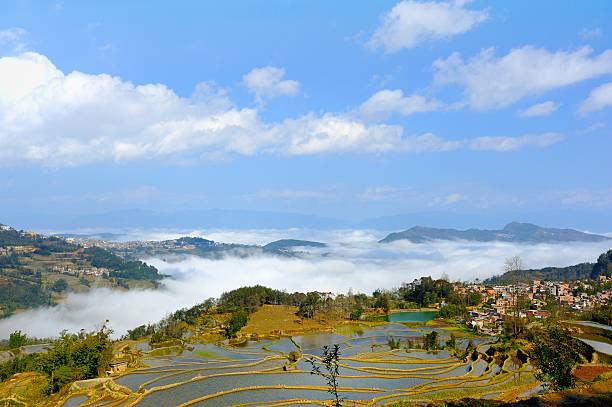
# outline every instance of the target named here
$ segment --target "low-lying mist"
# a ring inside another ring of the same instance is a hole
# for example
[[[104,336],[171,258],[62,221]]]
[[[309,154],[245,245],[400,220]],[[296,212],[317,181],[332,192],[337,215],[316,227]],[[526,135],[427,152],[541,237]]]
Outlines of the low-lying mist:
[[[506,257],[520,255],[526,267],[563,266],[595,260],[600,253],[609,248],[609,243],[535,244],[485,243],[438,241],[425,244],[414,244],[404,241],[378,245],[379,233],[364,231],[328,232],[318,240],[330,243],[327,248],[306,251],[299,257],[256,256],[243,258],[229,257],[219,260],[190,257],[173,263],[154,258],[144,260],[173,277],[164,280],[158,290],[133,290],[124,292],[96,287],[87,293],[68,295],[65,301],[56,306],[23,312],[0,321],[0,337],[6,338],[14,330],[21,330],[32,336],[41,337],[55,336],[62,330],[77,331],[81,329],[91,330],[108,319],[116,337],[123,335],[127,330],[144,323],[153,323],[179,308],[193,305],[210,297],[218,297],[221,293],[241,286],[259,284],[288,291],[330,291],[336,293],[346,293],[350,288],[355,292],[370,293],[377,288],[394,288],[421,276],[446,277],[451,281],[481,279],[500,274]],[[295,233],[268,232],[258,238],[251,230],[248,235],[248,243],[265,242],[272,236],[295,237]],[[223,237],[230,238],[237,232],[231,232]],[[223,232],[216,232],[217,241],[221,237]],[[313,240],[317,236],[307,235]]]

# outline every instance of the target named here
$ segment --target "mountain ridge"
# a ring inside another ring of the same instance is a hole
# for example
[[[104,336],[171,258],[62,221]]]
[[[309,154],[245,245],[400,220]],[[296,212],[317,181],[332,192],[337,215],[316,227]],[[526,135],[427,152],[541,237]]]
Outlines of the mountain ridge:
[[[389,243],[400,240],[408,240],[414,243],[423,243],[433,240],[462,240],[484,242],[496,241],[522,243],[544,243],[577,241],[584,242],[595,242],[611,240],[610,237],[582,232],[567,228],[549,228],[541,227],[530,223],[512,222],[505,225],[503,229],[477,229],[473,228],[462,230],[447,228],[436,228],[421,226],[416,226],[403,231],[390,233],[378,243]]]

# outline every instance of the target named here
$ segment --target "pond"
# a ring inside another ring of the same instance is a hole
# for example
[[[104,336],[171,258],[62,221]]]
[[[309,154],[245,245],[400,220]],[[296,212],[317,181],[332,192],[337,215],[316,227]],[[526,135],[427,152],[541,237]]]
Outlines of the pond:
[[[426,322],[435,318],[437,313],[434,311],[410,311],[408,312],[403,312],[393,313],[388,316],[389,322]]]

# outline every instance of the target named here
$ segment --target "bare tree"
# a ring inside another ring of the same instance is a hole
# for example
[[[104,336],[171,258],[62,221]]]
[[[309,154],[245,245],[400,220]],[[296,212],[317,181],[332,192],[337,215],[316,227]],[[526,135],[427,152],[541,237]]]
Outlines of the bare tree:
[[[512,279],[511,284],[512,296],[513,324],[512,322],[513,334],[516,337],[518,333],[518,320],[520,313],[520,311],[523,301],[519,300],[518,279],[516,274],[524,269],[522,258],[519,256],[513,256],[506,259],[504,265],[504,271],[510,275]]]
[[[515,272],[523,270],[523,262],[521,257],[519,256],[513,256],[505,259],[504,267],[504,271],[507,272]]]

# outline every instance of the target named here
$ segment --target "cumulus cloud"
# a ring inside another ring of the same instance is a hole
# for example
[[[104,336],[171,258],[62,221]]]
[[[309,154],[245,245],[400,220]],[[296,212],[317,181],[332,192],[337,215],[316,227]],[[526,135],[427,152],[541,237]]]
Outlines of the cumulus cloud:
[[[372,119],[385,119],[394,114],[399,114],[403,116],[408,116],[415,113],[433,111],[437,110],[442,107],[442,103],[435,99],[429,99],[421,95],[415,94],[405,96],[402,90],[392,90],[386,89],[378,92],[373,95],[367,100],[361,104],[360,109],[361,114],[367,118]]]
[[[607,107],[612,106],[612,82],[610,82],[599,86],[592,90],[586,99],[583,101],[578,110],[579,114],[584,115],[593,112],[601,110]]]
[[[280,96],[291,96],[295,95],[299,92],[300,86],[299,81],[283,79],[285,75],[285,69],[272,66],[252,69],[249,73],[243,76],[243,81],[250,92],[254,94],[258,103],[262,103],[264,98],[271,99]]]
[[[439,2],[420,2],[409,0],[405,0],[398,3],[387,13],[383,16],[382,23],[376,30],[367,43],[367,47],[374,49],[382,48],[386,53],[394,53],[406,48],[412,48],[427,42],[443,39],[447,39],[459,34],[463,34],[489,18],[486,10],[469,10],[464,7],[466,1]]]
[[[340,153],[378,154],[392,152],[446,151],[467,148],[500,150],[499,145],[542,146],[534,137],[520,139],[488,137],[485,144],[480,139],[464,140],[446,140],[431,134],[407,137],[402,126],[365,122],[348,114],[336,113],[308,114],[271,123],[260,120],[257,109],[235,107],[229,99],[226,91],[209,82],[199,84],[190,98],[180,97],[163,84],[137,85],[106,74],[91,75],[76,71],[67,74],[61,71],[44,55],[29,52],[20,55],[0,58],[0,164],[5,166],[23,163],[34,163],[47,166],[71,166],[100,162],[129,162],[137,160],[150,160],[187,163],[198,161],[221,160],[237,155],[251,156],[257,154],[304,155]],[[434,107],[436,101],[425,101],[395,92],[391,97],[392,102],[384,108],[378,107],[378,112],[395,109],[402,114]],[[368,111],[377,113],[373,101]]]
[[[136,85],[106,74],[92,75],[79,72],[63,73],[47,58],[40,54],[31,52],[14,57],[0,58],[0,162],[7,165],[25,161],[54,166],[74,165],[102,161],[125,161],[139,159],[162,159],[182,161],[198,160],[230,154],[251,155],[261,152],[280,154],[313,154],[340,151],[368,152],[389,150],[391,144],[401,138],[401,128],[386,126],[367,125],[339,114],[326,114],[322,116],[311,114],[277,123],[266,123],[260,120],[256,109],[241,109],[232,105],[225,92],[208,83],[199,84],[191,98],[178,97],[172,90],[161,84]]]
[[[210,260],[192,257],[176,263],[170,263],[157,259],[147,260],[173,279],[165,279],[160,290],[134,290],[123,292],[97,288],[85,294],[70,294],[60,306],[23,312],[0,321],[0,336],[5,337],[18,328],[31,335],[42,337],[56,335],[63,328],[78,332],[81,328],[90,329],[109,318],[116,335],[124,334],[126,330],[147,322],[155,322],[176,309],[198,303],[209,297],[218,297],[222,292],[246,285],[261,284],[290,292],[318,290],[345,293],[351,288],[356,292],[370,293],[377,288],[392,288],[424,275],[439,277],[446,273],[452,280],[482,279],[501,273],[504,258],[513,255],[521,255],[527,267],[561,266],[594,260],[606,248],[605,243],[589,244],[580,243],[559,245],[555,244],[519,245],[506,243],[432,242],[425,244],[413,244],[405,240],[383,245],[375,242],[383,236],[372,231],[346,231],[328,232],[323,236],[311,236],[312,240],[328,241],[331,245],[324,251],[332,253],[324,257],[315,251],[305,258],[282,258],[269,256],[240,258],[230,257],[219,260]],[[268,240],[271,236],[267,234],[258,240]],[[292,231],[287,231],[285,237],[294,235]]]
[[[551,114],[558,109],[559,105],[552,101],[548,101],[536,104],[535,104],[525,109],[518,112],[519,116],[526,117],[536,117],[547,116]]]
[[[561,50],[554,52],[531,46],[525,46],[510,50],[505,56],[497,57],[493,48],[485,49],[466,62],[457,52],[445,59],[439,59],[434,62],[435,82],[440,85],[452,84],[463,87],[465,99],[472,108],[480,110],[506,107],[529,95],[539,95],[551,90],[574,84],[586,80],[612,73],[612,50],[607,50],[595,56],[591,47],[583,47],[574,51]]]

